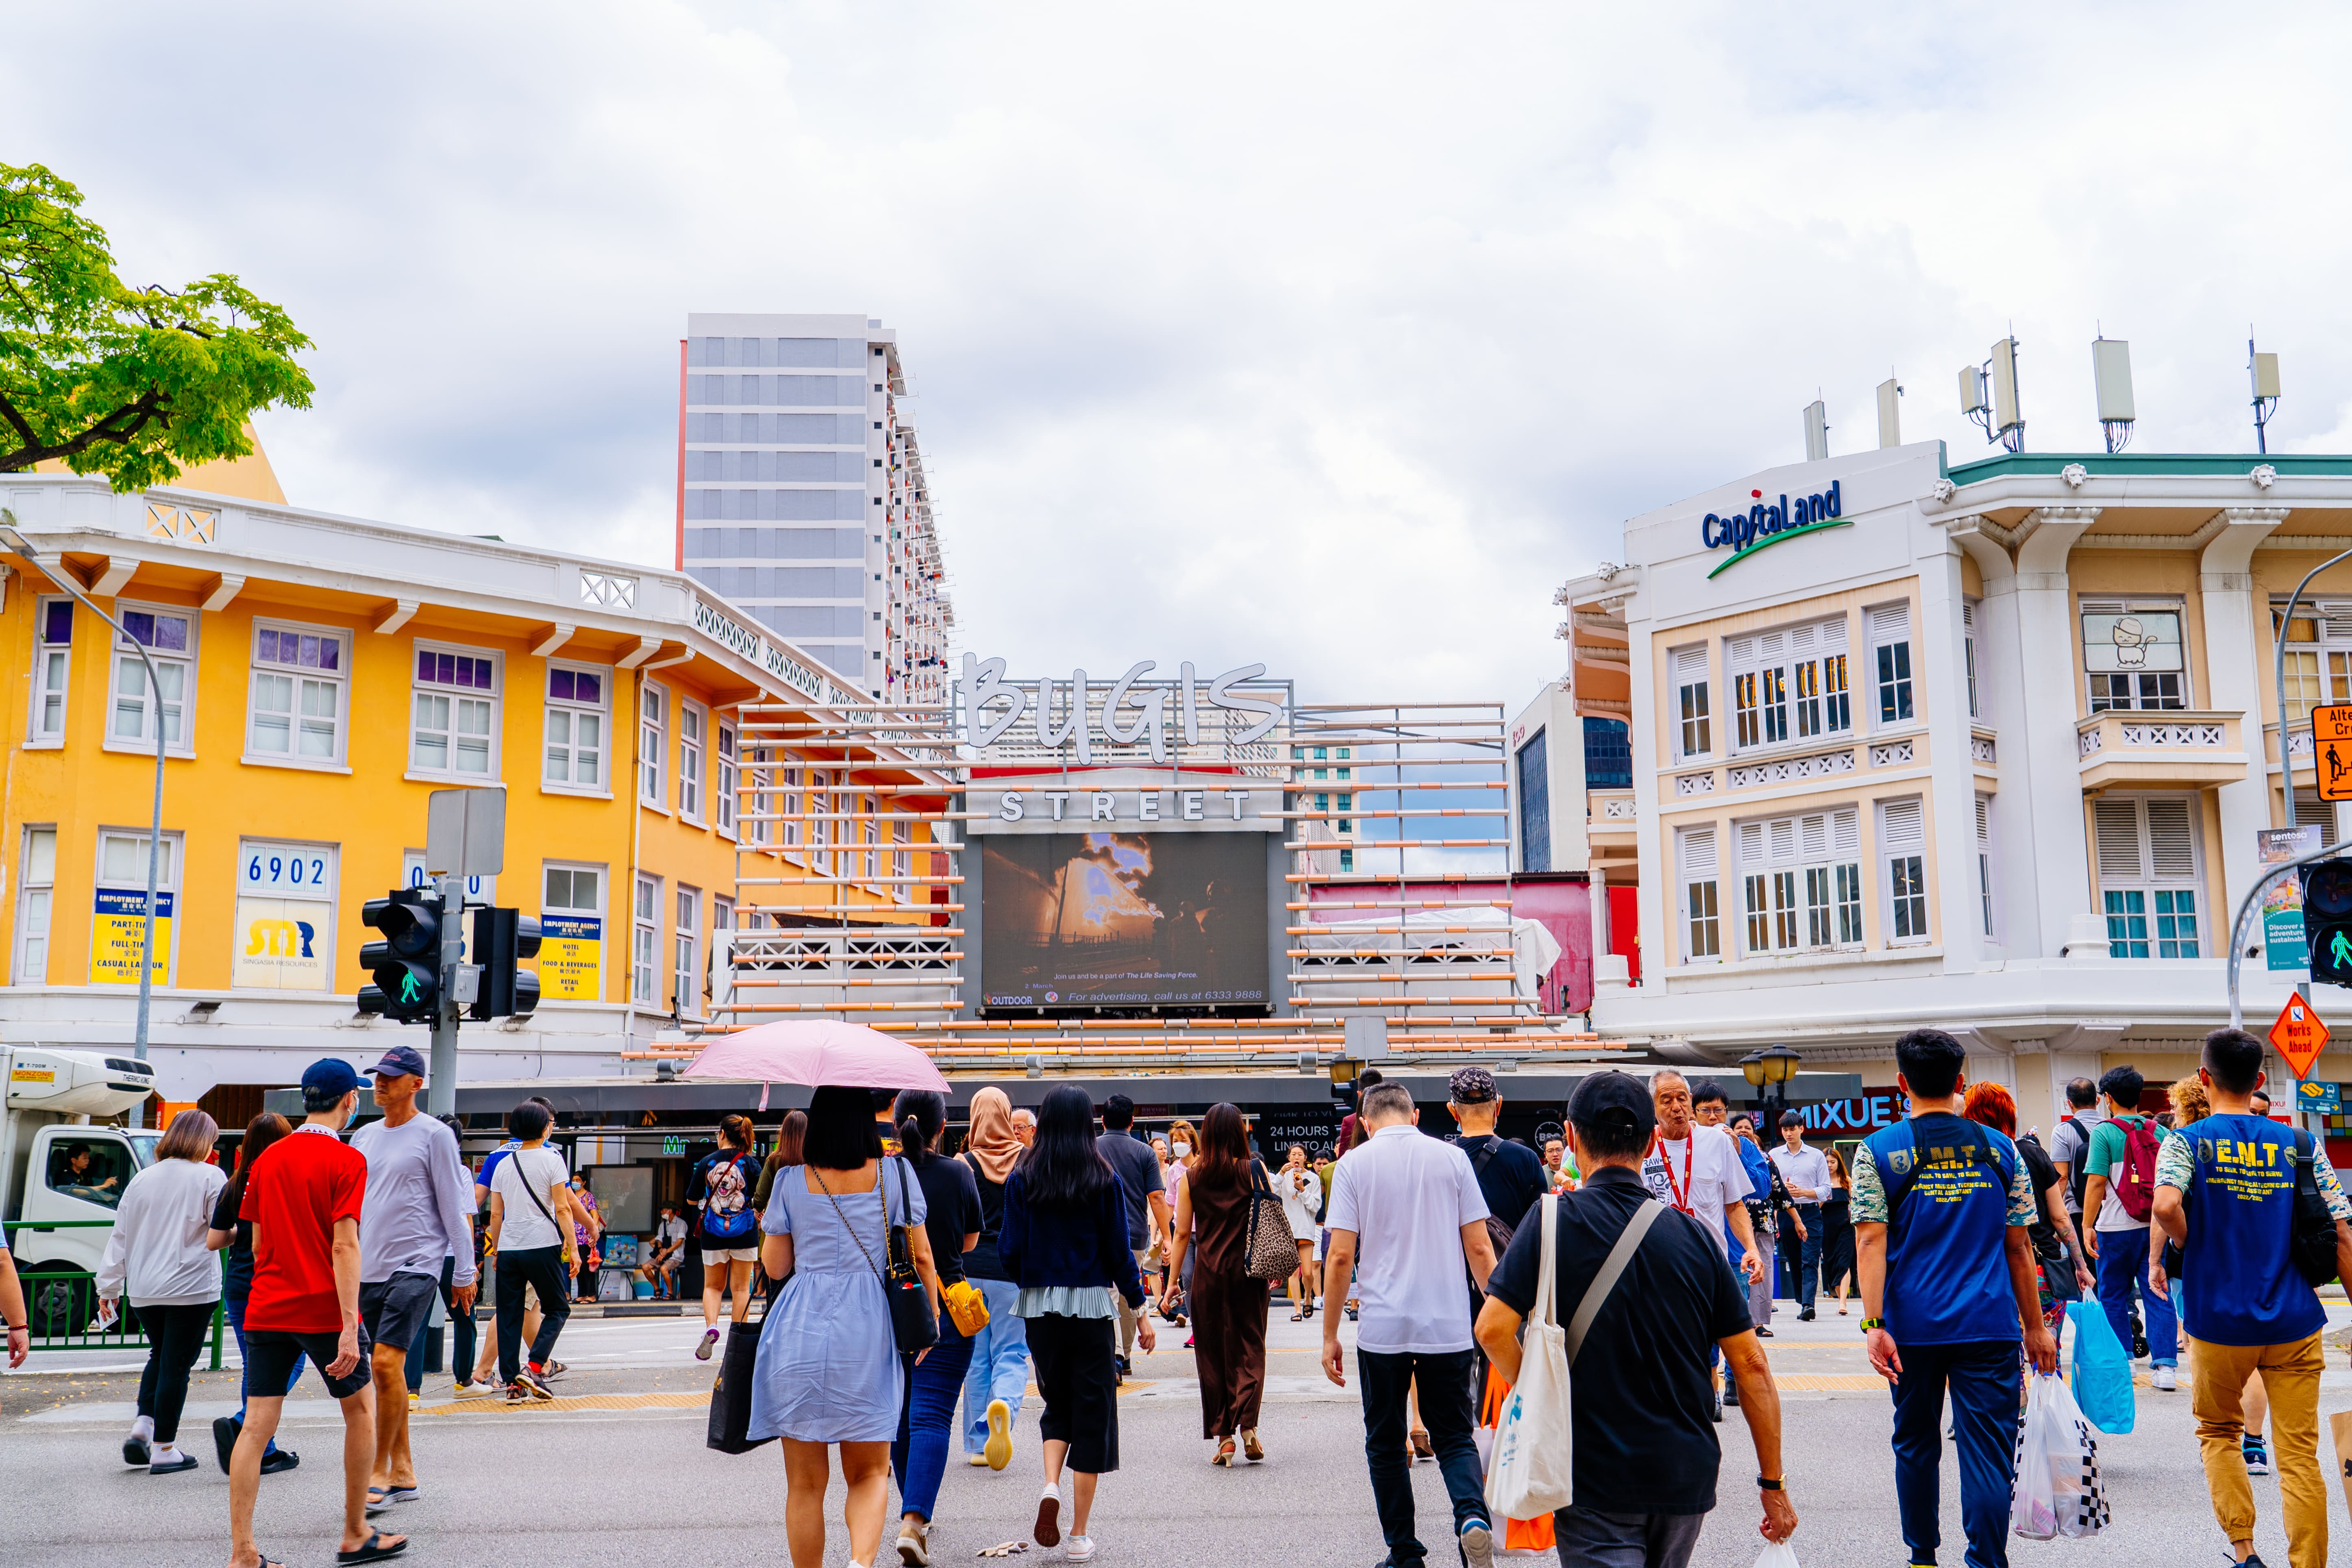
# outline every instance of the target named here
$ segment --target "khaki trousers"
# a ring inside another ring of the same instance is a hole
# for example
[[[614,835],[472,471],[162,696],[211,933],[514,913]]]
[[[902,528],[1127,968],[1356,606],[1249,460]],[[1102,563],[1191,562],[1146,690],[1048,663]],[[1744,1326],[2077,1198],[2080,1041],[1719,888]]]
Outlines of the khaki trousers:
[[[2260,1370],[2271,1402],[2271,1446],[2280,1486],[2291,1568],[2324,1568],[2328,1556],[2327,1491],[2317,1455],[2319,1384],[2325,1359],[2319,1333],[2294,1342],[2264,1346],[2228,1346],[2196,1341],[2192,1361],[2192,1402],[2211,1504],[2218,1521],[2231,1542],[2252,1539],[2255,1519],[2254,1498],[2242,1457],[2242,1391],[2249,1376]]]
[[[1150,1300],[1150,1289],[1148,1282],[1145,1287],[1145,1307],[1139,1310],[1129,1306],[1123,1295],[1113,1289],[1113,1296],[1118,1314],[1121,1342],[1120,1356],[1132,1359],[1137,1335],[1137,1326],[1141,1310],[1149,1310]],[[1141,1273],[1149,1248],[1131,1249]]]

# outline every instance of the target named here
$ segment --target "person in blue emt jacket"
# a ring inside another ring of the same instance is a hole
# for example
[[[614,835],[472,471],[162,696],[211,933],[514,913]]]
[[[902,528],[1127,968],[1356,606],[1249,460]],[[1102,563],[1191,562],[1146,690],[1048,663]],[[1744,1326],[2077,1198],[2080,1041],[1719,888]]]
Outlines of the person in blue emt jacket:
[[[2057,1342],[2042,1317],[2030,1229],[2036,1202],[2024,1163],[2009,1137],[1959,1115],[1965,1081],[1963,1047],[1945,1032],[1922,1028],[1896,1042],[1899,1086],[1910,1101],[1910,1117],[1865,1139],[1853,1159],[1852,1204],[1867,1349],[1873,1367],[1892,1384],[1895,1476],[1902,1531],[1912,1565],[1934,1565],[1939,1542],[1939,1416],[1948,1392],[1960,1467],[1962,1518],[1969,1568],[2005,1568],[2021,1385],[2020,1345],[2039,1372],[2056,1370]]]
[[[2206,1037],[2199,1076],[2206,1086],[2211,1114],[2171,1131],[2159,1150],[2152,1209],[2156,1226],[2183,1248],[2179,1265],[2187,1331],[2194,1342],[2192,1400],[2211,1505],[2235,1559],[2263,1568],[2252,1547],[2256,1507],[2242,1453],[2242,1391],[2258,1369],[2269,1397],[2290,1568],[2322,1568],[2328,1559],[2328,1498],[2317,1451],[2325,1310],[2294,1258],[2296,1188],[2305,1169],[2334,1222],[2335,1264],[2339,1276],[2352,1279],[2352,1207],[2313,1135],[2254,1112],[2252,1100],[2263,1081],[2263,1044],[2241,1029],[2222,1029]]]

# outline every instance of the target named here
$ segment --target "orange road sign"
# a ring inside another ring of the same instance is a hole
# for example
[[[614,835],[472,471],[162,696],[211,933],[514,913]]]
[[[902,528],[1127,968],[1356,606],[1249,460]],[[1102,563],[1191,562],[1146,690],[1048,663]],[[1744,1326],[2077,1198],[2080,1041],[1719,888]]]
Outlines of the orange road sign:
[[[2307,1077],[2331,1036],[2329,1029],[2307,1000],[2299,995],[2290,998],[2270,1032],[2269,1039],[2292,1068],[2298,1080]]]
[[[2313,710],[2313,749],[2319,797],[2326,801],[2352,800],[2352,704],[2342,703],[2319,705]]]

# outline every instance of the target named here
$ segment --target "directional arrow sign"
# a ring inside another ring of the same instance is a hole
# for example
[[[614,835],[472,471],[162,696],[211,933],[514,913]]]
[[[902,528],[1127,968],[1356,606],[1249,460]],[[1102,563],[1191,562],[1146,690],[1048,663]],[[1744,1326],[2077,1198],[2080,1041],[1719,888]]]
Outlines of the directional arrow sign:
[[[2330,1037],[2330,1030],[2307,1001],[2299,995],[2290,998],[2269,1034],[2270,1041],[2291,1066],[2298,1080],[2307,1077]]]

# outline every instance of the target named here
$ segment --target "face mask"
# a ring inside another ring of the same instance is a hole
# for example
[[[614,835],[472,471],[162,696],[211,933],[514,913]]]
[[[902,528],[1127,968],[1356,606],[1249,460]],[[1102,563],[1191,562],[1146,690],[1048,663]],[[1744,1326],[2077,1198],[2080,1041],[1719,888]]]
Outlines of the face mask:
[[[1190,1144],[1179,1142],[1172,1146],[1174,1156],[1179,1159],[1189,1157],[1191,1151]]]

